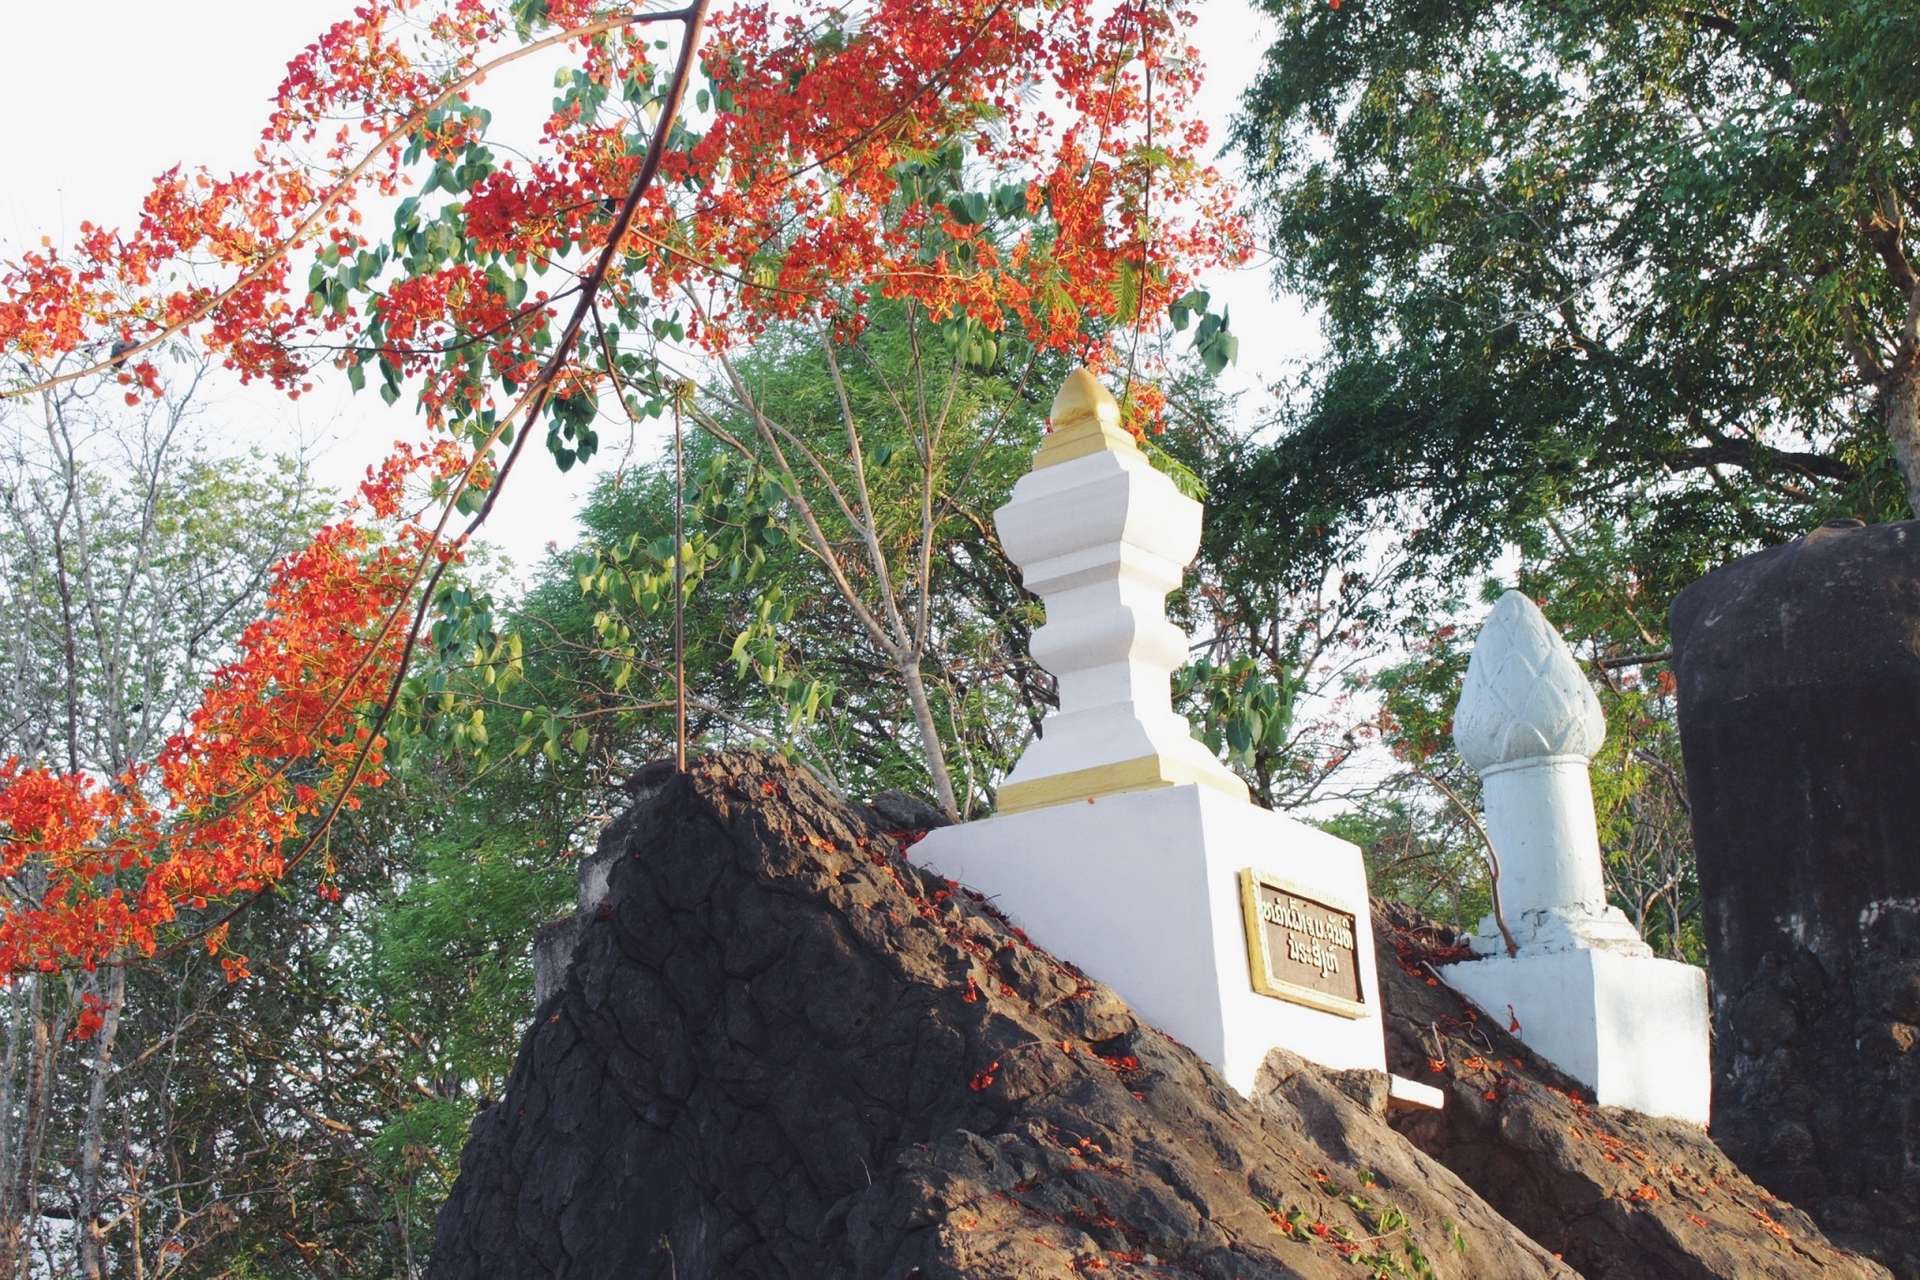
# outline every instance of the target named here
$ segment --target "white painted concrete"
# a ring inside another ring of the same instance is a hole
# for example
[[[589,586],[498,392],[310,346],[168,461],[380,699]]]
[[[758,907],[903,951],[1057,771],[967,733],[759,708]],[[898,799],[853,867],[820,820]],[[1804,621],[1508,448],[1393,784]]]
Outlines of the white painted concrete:
[[[1493,608],[1476,643],[1455,718],[1455,740],[1464,758],[1482,774],[1487,831],[1499,858],[1501,909],[1518,948],[1511,957],[1490,915],[1471,942],[1483,959],[1444,967],[1444,978],[1504,1026],[1517,1017],[1522,1042],[1594,1090],[1598,1101],[1705,1124],[1708,1118],[1710,1067],[1705,974],[1692,966],[1655,958],[1621,910],[1608,905],[1592,800],[1588,761],[1604,742],[1605,723],[1597,700],[1563,639],[1526,595],[1509,591]]]
[[[1169,763],[1173,781],[1201,781],[1244,797],[1245,785],[1193,736],[1189,725],[1170,706],[1170,674],[1188,655],[1188,637],[1165,617],[1165,601],[1199,547],[1202,506],[1184,495],[1118,430],[1119,412],[1112,396],[1083,371],[1075,372],[1054,402],[1053,419],[1095,420],[1112,430],[1108,447],[1070,460],[1041,466],[1024,476],[994,518],[1004,549],[1021,570],[1024,584],[1046,604],[1046,622],[1032,636],[1032,655],[1058,680],[1058,704],[1003,784],[1003,789],[1153,756]]]
[[[1389,1111],[1439,1111],[1444,1109],[1445,1092],[1437,1087],[1425,1084],[1397,1075],[1390,1074],[1388,1078],[1389,1085],[1388,1100]]]
[[[1146,1019],[1212,1062],[1235,1088],[1247,1093],[1267,1052],[1278,1045],[1331,1068],[1385,1068],[1378,986],[1364,868],[1359,849],[1311,827],[1191,783],[1049,807],[935,830],[913,848],[916,861],[989,896],[1038,944],[1111,986]],[[1249,867],[1291,882],[1303,892],[1353,911],[1365,1017],[1347,1018],[1259,994],[1252,987],[1238,873]]]
[[[1358,848],[1248,803],[1245,785],[1203,745],[1170,704],[1170,675],[1188,654],[1187,636],[1165,617],[1165,600],[1199,546],[1202,510],[1151,464],[1119,426],[1119,408],[1094,377],[1081,369],[1069,377],[1053,404],[1050,438],[995,519],[1004,547],[1046,607],[1046,623],[1033,635],[1032,654],[1058,679],[1059,705],[1001,787],[1002,815],[933,832],[913,848],[916,861],[989,896],[1038,944],[1112,987],[1145,1019],[1212,1062],[1235,1088],[1249,1093],[1268,1051],[1280,1046],[1329,1067],[1385,1070],[1367,883]],[[1286,891],[1353,916],[1352,955],[1339,955],[1341,927],[1314,913],[1286,936],[1312,939],[1360,981],[1358,1003],[1283,984],[1287,999],[1256,991],[1240,879],[1248,869],[1286,883]]]
[[[1522,950],[1555,950],[1589,936],[1593,943],[1649,953],[1623,915],[1607,905],[1588,771],[1590,758],[1604,743],[1605,723],[1599,703],[1565,642],[1530,599],[1518,591],[1506,593],[1489,613],[1473,651],[1454,721],[1454,738],[1463,757],[1482,775],[1486,826],[1501,863],[1500,895],[1506,917]],[[1505,950],[1491,916],[1482,923],[1474,947],[1486,955]]]
[[[1709,1113],[1711,1072],[1705,973],[1697,967],[1647,956],[1635,957],[1599,949],[1578,948],[1555,952],[1493,957],[1445,966],[1441,976],[1503,1027],[1517,1019],[1520,1039],[1540,1055],[1593,1090],[1597,1102],[1706,1125]]]

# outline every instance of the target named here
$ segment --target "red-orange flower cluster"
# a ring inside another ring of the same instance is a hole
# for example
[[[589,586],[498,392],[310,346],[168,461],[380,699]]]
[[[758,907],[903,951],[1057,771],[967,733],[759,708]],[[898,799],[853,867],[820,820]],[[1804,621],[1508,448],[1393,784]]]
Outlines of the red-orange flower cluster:
[[[594,322],[558,358],[555,454],[589,456],[593,400],[619,377],[601,307],[633,333],[724,348],[786,321],[859,329],[875,299],[910,300],[933,320],[1099,360],[1127,328],[1157,325],[1205,267],[1244,256],[1248,239],[1225,187],[1200,156],[1206,133],[1191,111],[1200,65],[1185,36],[1198,0],[873,0],[854,14],[831,0],[715,4],[688,109],[670,124],[658,173],[598,282]],[[603,253],[648,149],[649,116],[665,95],[661,11],[600,0],[366,0],[290,62],[251,168],[224,176],[175,168],[157,178],[130,230],[84,224],[75,243],[15,254],[0,271],[0,349],[25,365],[116,379],[134,399],[163,389],[149,351],[164,339],[191,338],[239,373],[298,393],[329,363],[361,386],[375,370],[390,404],[412,389],[439,441],[372,468],[361,496],[376,520],[401,520],[409,477],[432,478],[437,499],[496,484],[490,455],[527,383],[554,357],[554,323]],[[265,609],[190,721],[142,771],[114,780],[57,775],[16,760],[0,764],[0,871],[34,896],[0,916],[0,973],[100,961],[155,946],[178,914],[276,883],[310,831],[380,775],[384,745],[365,714],[391,687],[422,580],[448,546],[409,521],[385,533],[346,519],[276,569]],[[495,150],[472,93],[492,69],[538,54],[561,60],[560,92],[531,149]],[[360,203],[406,192],[388,237],[369,238]],[[1158,419],[1163,401],[1149,388],[1129,400],[1136,426]]]
[[[306,829],[332,805],[358,806],[353,788],[382,782],[384,742],[365,718],[392,681],[405,631],[405,612],[427,539],[419,525],[403,524],[389,537],[348,518],[324,528],[312,543],[275,567],[263,615],[243,632],[235,659],[217,670],[199,707],[149,766],[112,781],[30,767],[16,758],[0,762],[0,876],[32,887],[38,901],[0,914],[0,973],[104,963],[134,951],[153,952],[164,929],[182,913],[278,882]],[[442,448],[409,452],[368,481],[368,498],[382,514],[395,512],[406,476],[421,469],[459,470],[465,465]],[[244,957],[223,957],[230,978],[245,974]]]

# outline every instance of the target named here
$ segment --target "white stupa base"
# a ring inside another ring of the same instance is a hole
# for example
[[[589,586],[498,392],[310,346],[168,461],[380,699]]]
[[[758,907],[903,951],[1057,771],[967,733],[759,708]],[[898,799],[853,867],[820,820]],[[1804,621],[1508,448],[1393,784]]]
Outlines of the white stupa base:
[[[1509,913],[1506,921],[1521,955],[1584,949],[1605,951],[1624,956],[1651,958],[1655,955],[1623,912],[1603,900]],[[1481,920],[1476,933],[1469,940],[1470,949],[1482,956],[1505,956],[1505,937],[1491,914]]]
[[[915,861],[988,896],[1039,945],[1110,986],[1145,1019],[1212,1062],[1234,1088],[1249,1094],[1263,1059],[1277,1045],[1332,1069],[1386,1069],[1367,885],[1360,850],[1323,832],[1200,785],[1186,784],[1055,805],[935,830],[912,849]],[[1302,893],[1352,911],[1364,1013],[1352,1018],[1261,994],[1252,985],[1239,873],[1249,868],[1288,881]]]
[[[1594,1091],[1597,1102],[1704,1125],[1708,1122],[1711,1076],[1705,971],[1679,962],[1600,949],[1576,948],[1494,957],[1444,966],[1440,976],[1503,1027],[1518,1019],[1517,1036],[1530,1048]]]

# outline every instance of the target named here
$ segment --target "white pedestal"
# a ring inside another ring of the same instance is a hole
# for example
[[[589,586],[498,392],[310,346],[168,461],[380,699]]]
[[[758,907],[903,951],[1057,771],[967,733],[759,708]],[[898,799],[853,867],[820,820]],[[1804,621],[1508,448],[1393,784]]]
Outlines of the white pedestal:
[[[1386,1070],[1367,886],[1360,850],[1323,832],[1199,785],[1186,784],[1045,807],[935,830],[912,849],[915,861],[988,896],[1040,945],[1110,986],[1144,1018],[1210,1061],[1242,1093],[1250,1092],[1264,1056],[1277,1045],[1330,1068]],[[1349,1017],[1258,993],[1253,984],[1239,878],[1246,868],[1288,882],[1300,893],[1354,914],[1353,960],[1361,979],[1361,1016]]]
[[[1704,971],[1679,962],[1592,948],[1572,948],[1559,951],[1494,957],[1444,966],[1440,976],[1504,1028],[1517,1017],[1519,1040],[1592,1090],[1598,1102],[1704,1125],[1708,1122],[1711,1078]]]

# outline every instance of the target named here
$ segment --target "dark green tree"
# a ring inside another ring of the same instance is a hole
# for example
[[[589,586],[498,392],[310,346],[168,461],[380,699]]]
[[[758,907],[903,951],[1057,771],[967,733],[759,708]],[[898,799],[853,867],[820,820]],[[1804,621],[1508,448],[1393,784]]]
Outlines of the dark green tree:
[[[1423,770],[1475,802],[1474,779],[1459,768],[1444,729],[1457,693],[1457,641],[1435,639],[1493,574],[1539,598],[1586,664],[1609,717],[1609,743],[1593,770],[1612,896],[1664,950],[1686,955],[1698,946],[1697,900],[1665,655],[1665,608],[1677,590],[1724,561],[1838,515],[1894,520],[1920,509],[1920,288],[1907,232],[1920,207],[1920,25],[1894,0],[1736,0],[1722,5],[1528,0],[1261,0],[1277,31],[1233,130],[1280,281],[1320,309],[1328,346],[1260,442],[1210,477],[1210,557],[1242,599],[1299,597],[1335,580],[1364,585],[1365,626],[1399,639],[1407,660],[1355,673],[1356,738],[1392,747],[1407,770],[1378,796],[1359,796],[1353,834],[1407,842],[1406,803],[1451,823]]]
[[[1920,30],[1910,5],[1892,0],[1738,0],[1717,6],[1642,0],[1349,0],[1262,0],[1279,29],[1234,128],[1282,280],[1322,309],[1329,348],[1275,445],[1251,469],[1245,491],[1289,537],[1290,560],[1303,570],[1352,554],[1377,522],[1397,525],[1420,571],[1477,569],[1509,542],[1543,538],[1549,517],[1625,529],[1627,561],[1656,618],[1672,590],[1737,549],[1783,539],[1832,514],[1895,519],[1920,505],[1920,287],[1906,233],[1920,206]]]

